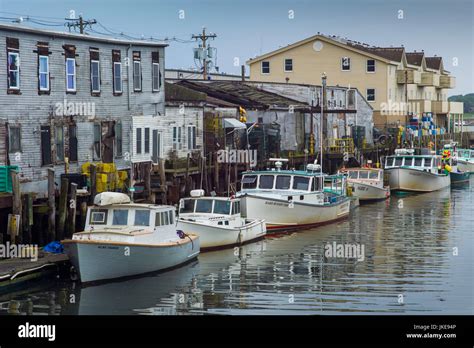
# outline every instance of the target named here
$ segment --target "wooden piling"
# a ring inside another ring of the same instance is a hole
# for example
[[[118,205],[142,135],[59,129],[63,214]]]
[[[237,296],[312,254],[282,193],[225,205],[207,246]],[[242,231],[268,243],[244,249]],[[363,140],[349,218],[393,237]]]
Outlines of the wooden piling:
[[[11,168],[10,173],[12,185],[13,203],[12,210],[12,214],[21,216],[22,214],[21,193],[19,180],[17,171],[12,169]],[[15,242],[22,243],[22,234],[21,232],[16,235],[17,231],[12,224],[9,228],[10,237],[12,243],[17,243]],[[19,231],[22,231],[21,225]],[[15,222],[18,224],[18,221]]]
[[[68,222],[65,237],[67,238],[71,238],[73,234],[74,232],[75,234],[76,221],[77,199],[77,184],[75,183],[71,183],[71,189],[70,198],[68,204]]]
[[[151,202],[151,162],[146,162],[148,163],[144,163],[143,168],[144,166],[144,187],[146,198],[145,198],[147,202]]]
[[[56,213],[55,202],[55,194],[54,169],[48,167],[48,213],[49,211],[48,218],[48,233],[46,243],[48,243],[55,240]]]
[[[187,196],[189,191],[189,175],[190,157],[190,153],[188,153],[187,156],[186,168],[185,177],[185,190],[184,195]]]
[[[81,202],[80,207],[81,224],[80,228],[82,231],[85,227],[87,215],[87,203],[85,200]]]
[[[164,159],[159,159],[159,167],[160,179],[160,183],[162,191],[162,204],[167,204],[167,187],[166,180],[165,167],[165,163]]]
[[[59,218],[57,227],[56,231],[56,235],[58,240],[62,240],[64,238],[66,222],[67,214],[67,198],[69,182],[68,178],[62,178],[61,181],[60,193],[59,202]]]
[[[95,164],[91,163],[90,168],[90,183],[91,185],[90,190],[89,203],[92,204],[93,204],[95,196],[96,196],[97,192],[97,167]]]
[[[215,157],[214,166],[214,186],[217,194],[221,193],[220,192],[219,181],[219,167],[218,156]]]
[[[32,243],[32,237],[33,215],[33,197],[32,193],[22,194],[22,215],[21,222],[22,220],[23,240],[24,243]]]

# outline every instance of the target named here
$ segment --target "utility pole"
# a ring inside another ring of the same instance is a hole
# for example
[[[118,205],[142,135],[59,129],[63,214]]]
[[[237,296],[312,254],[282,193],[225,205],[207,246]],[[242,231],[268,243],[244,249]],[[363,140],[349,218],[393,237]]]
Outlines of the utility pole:
[[[94,19],[90,20],[84,20],[81,14],[78,19],[72,18],[64,18],[72,22],[66,24],[69,29],[70,32],[72,28],[76,29],[75,28],[79,27],[80,33],[80,34],[84,34],[84,28],[88,26],[92,27],[92,25],[97,23],[98,22]]]
[[[207,40],[211,38],[213,39],[217,37],[217,35],[212,33],[210,34],[206,34],[206,29],[204,26],[201,34],[196,34],[198,35],[192,34],[192,39],[200,40],[202,41],[202,45],[203,57],[202,56],[203,64],[203,79],[207,81],[207,77],[208,69],[207,62],[208,54],[206,48],[207,48],[206,43]]]

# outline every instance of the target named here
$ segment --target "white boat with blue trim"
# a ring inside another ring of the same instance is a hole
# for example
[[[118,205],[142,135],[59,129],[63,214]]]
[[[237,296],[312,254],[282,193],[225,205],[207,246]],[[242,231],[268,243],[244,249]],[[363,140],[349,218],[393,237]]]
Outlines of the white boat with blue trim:
[[[450,186],[450,175],[442,168],[441,157],[431,152],[427,154],[419,155],[414,155],[414,149],[397,149],[394,156],[387,156],[385,160],[385,172],[388,177],[389,185],[391,190],[413,192],[430,192],[439,190]]]
[[[306,170],[281,170],[282,164],[286,159],[272,159],[275,163],[275,168],[263,171],[250,171],[242,173],[241,190],[236,195],[241,198],[243,215],[251,219],[260,218],[265,219],[268,231],[277,231],[307,228],[329,223],[346,218],[350,211],[350,200],[346,195],[346,178],[342,175],[329,176],[322,173],[318,164],[309,164]]]
[[[126,277],[173,268],[192,260],[198,256],[200,251],[200,242],[198,236],[177,231],[175,219],[175,208],[171,206],[132,203],[127,195],[119,193],[105,192],[94,197],[94,205],[88,208],[85,230],[74,234],[72,239],[62,241],[66,251],[82,282],[91,282]]]

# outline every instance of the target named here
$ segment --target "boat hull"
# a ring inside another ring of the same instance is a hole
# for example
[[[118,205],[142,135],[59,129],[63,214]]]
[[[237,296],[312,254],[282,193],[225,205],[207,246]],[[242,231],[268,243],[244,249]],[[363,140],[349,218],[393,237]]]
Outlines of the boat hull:
[[[474,173],[474,162],[467,161],[458,159],[457,164],[458,169],[461,171],[470,173]]]
[[[244,194],[241,198],[242,206],[242,210],[246,215],[247,218],[263,218],[266,222],[267,230],[272,232],[313,227],[329,223],[346,218],[349,214],[350,210],[350,200],[346,197],[341,199],[337,202],[326,205],[307,204],[294,201],[292,205],[287,201],[279,199],[264,197],[248,194]]]
[[[453,184],[467,182],[470,180],[470,173],[468,172],[450,172],[451,182]]]
[[[240,245],[263,238],[266,233],[266,228],[265,221],[260,219],[256,219],[251,222],[240,227],[230,228],[224,228],[220,226],[213,226],[198,222],[193,221],[179,220],[177,228],[188,234],[189,233],[195,234],[199,236],[201,248],[202,251],[213,249],[229,247],[237,245]]]
[[[358,197],[360,201],[369,201],[384,200],[390,197],[390,187],[384,187],[382,188],[371,185],[361,183],[353,182],[348,183],[352,186],[352,194],[357,197]]]
[[[133,276],[146,273],[169,269],[185,263],[197,257],[200,249],[199,238],[195,236],[190,236],[178,242],[172,242],[155,245],[139,245],[110,242],[105,242],[89,240],[68,240],[63,242],[65,250],[83,283],[97,281]]]
[[[430,192],[439,190],[449,186],[450,184],[450,176],[448,175],[434,174],[426,171],[417,170],[409,168],[391,168],[384,170],[388,176],[390,189],[397,191],[420,192]]]

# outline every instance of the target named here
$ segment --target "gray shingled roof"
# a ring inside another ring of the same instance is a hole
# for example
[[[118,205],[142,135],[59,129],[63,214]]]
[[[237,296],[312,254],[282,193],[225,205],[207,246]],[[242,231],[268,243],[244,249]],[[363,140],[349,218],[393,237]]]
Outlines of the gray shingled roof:
[[[406,56],[408,64],[414,65],[417,66],[421,66],[422,61],[424,56],[424,53],[422,52],[406,52]]]

